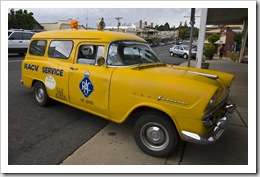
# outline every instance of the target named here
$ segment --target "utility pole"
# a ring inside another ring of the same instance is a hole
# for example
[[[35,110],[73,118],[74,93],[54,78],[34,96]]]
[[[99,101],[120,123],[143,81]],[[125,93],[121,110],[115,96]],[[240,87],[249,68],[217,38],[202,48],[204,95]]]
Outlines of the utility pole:
[[[195,21],[195,8],[191,8],[190,24],[191,25],[190,36],[189,50],[188,63],[188,67],[190,67],[191,54],[193,39],[193,32]]]
[[[86,29],[88,29],[88,10],[87,8],[87,12],[86,25]]]
[[[117,27],[118,29],[117,29],[119,33],[119,29],[120,24],[119,20],[123,18],[121,17],[117,17],[114,19],[118,20],[118,26]]]

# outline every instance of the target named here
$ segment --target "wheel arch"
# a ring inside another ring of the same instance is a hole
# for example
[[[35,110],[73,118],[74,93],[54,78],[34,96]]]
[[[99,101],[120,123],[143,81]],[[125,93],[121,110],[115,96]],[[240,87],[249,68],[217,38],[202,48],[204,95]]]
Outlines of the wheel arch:
[[[143,105],[138,107],[137,107],[133,110],[131,112],[127,117],[125,121],[129,123],[133,124],[137,121],[140,116],[149,112],[152,113],[157,114],[161,114],[163,118],[167,119],[168,121],[172,123],[172,124],[176,129],[177,131],[178,129],[177,124],[176,124],[174,119],[172,119],[170,115],[166,112],[168,111],[162,110],[162,109],[149,106],[145,106]]]

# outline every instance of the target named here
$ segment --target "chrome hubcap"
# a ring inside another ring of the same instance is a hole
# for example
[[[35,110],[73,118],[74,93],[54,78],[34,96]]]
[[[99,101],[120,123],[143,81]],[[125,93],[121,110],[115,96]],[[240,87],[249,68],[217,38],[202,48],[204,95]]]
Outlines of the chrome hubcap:
[[[143,144],[148,148],[153,151],[160,151],[164,149],[168,146],[169,142],[169,137],[168,133],[164,127],[163,128],[160,124],[153,122],[152,122],[145,124],[142,128],[140,133],[140,137]]]
[[[153,126],[149,128],[148,128],[146,132],[147,139],[153,143],[154,144],[159,144],[163,143],[163,142],[165,138],[163,131],[158,127],[157,126]]]
[[[40,89],[37,89],[36,94],[36,98],[38,102],[42,102],[44,99],[44,90],[42,88],[38,88]]]

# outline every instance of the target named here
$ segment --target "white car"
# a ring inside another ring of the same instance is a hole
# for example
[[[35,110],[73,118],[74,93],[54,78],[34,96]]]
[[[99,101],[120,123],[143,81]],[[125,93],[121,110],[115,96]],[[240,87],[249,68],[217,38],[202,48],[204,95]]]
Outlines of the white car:
[[[24,55],[27,51],[30,41],[31,37],[36,33],[30,31],[18,30],[8,30],[8,53],[17,53],[21,55]]]
[[[189,51],[189,46],[185,45],[174,45],[173,47],[169,49],[169,52],[171,56],[177,55],[184,58],[184,59],[188,59]],[[194,58],[195,60],[197,52],[196,51],[192,49],[191,52],[191,58]]]

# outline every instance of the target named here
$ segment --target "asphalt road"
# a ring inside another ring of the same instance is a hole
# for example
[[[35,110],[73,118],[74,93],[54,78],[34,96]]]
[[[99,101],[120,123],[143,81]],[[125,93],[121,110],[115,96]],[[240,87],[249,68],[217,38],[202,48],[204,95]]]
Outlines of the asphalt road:
[[[41,107],[36,104],[31,91],[20,84],[21,72],[20,68],[23,57],[16,55],[9,55],[8,58],[8,165],[52,165],[59,164],[83,144],[109,123],[108,121],[82,111],[73,108],[57,102],[53,102],[49,107]],[[178,65],[186,60],[176,57],[170,57],[169,52],[168,53],[170,45],[154,47],[153,49],[162,62]]]

